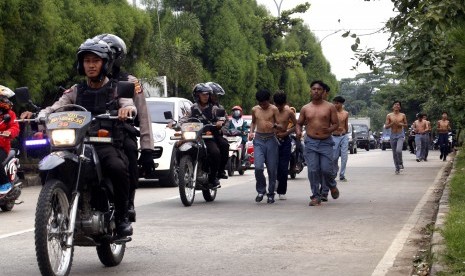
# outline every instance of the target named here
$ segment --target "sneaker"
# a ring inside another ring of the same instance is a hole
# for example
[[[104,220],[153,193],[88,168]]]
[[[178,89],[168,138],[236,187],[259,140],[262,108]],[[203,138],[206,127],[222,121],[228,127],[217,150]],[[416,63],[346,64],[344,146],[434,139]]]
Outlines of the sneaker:
[[[402,170],[404,170],[404,166],[403,165],[399,165],[399,169]]]
[[[5,194],[9,192],[12,188],[12,187],[11,183],[6,183],[2,185],[0,185],[0,194]]]
[[[446,161],[446,156],[444,156],[443,159],[443,161]]]
[[[287,199],[285,194],[279,194],[279,200],[286,200]]]
[[[397,175],[401,173],[400,172],[399,170],[395,170],[395,174]]]
[[[339,180],[343,182],[347,182],[347,180],[343,175],[342,178],[341,176]]]
[[[339,196],[339,191],[337,187],[332,188],[330,189],[331,195],[333,199],[337,199]]]
[[[255,199],[255,200],[257,203],[262,201],[264,196],[263,194],[258,194],[256,198]]]
[[[440,160],[443,159],[443,154],[441,152],[440,156]]]
[[[323,195],[320,197],[320,201],[323,202],[327,202],[328,200],[328,195]]]
[[[418,157],[416,160],[417,162],[421,162],[421,161]]]
[[[317,198],[313,198],[313,200],[312,198],[309,204],[309,206],[317,206],[321,205],[321,200]]]
[[[271,204],[275,202],[274,197],[268,197],[267,202],[269,204]]]

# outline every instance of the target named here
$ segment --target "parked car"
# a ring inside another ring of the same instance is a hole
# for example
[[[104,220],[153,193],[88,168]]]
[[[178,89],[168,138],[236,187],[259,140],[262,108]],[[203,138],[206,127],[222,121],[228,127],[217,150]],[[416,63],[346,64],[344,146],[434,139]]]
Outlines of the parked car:
[[[370,147],[369,142],[369,130],[370,132],[368,125],[364,124],[352,124],[355,133],[357,148],[367,149],[365,150],[369,151]]]
[[[193,103],[189,99],[174,97],[169,97],[167,98],[146,98],[148,112],[150,113],[152,124],[152,129],[154,140],[154,150],[153,157],[155,164],[155,176],[163,186],[168,186],[173,187],[178,185],[177,175],[174,169],[174,165],[175,159],[173,154],[175,141],[174,141],[169,138],[174,135],[175,131],[167,126],[170,120],[164,118],[164,111],[171,111],[175,120],[177,121],[188,114]],[[139,181],[147,181],[148,179],[141,178]]]
[[[357,147],[355,135],[354,129],[351,123],[348,123],[348,132],[347,134],[349,138],[349,147],[348,145],[349,153],[352,154],[356,154],[357,152]]]

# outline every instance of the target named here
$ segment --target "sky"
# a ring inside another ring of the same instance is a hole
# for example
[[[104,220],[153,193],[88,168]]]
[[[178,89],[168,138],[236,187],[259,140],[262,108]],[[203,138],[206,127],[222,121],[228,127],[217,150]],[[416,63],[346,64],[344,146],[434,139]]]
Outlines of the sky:
[[[382,28],[387,20],[396,14],[392,11],[393,3],[389,0],[374,0],[367,2],[363,0],[276,0],[278,6],[281,1],[281,11],[291,9],[299,4],[308,2],[312,5],[306,13],[299,16],[321,42],[323,53],[331,66],[331,70],[338,80],[345,78],[353,78],[357,74],[371,71],[367,66],[361,66],[355,71],[350,69],[355,65],[354,54],[350,48],[354,42],[354,38],[342,38],[341,36],[345,31],[350,30],[360,36],[361,42],[358,49],[373,48],[379,51],[385,49],[388,45],[389,34],[385,33],[381,33],[369,35],[362,35],[375,32]],[[256,0],[258,4],[265,5],[272,15],[277,16],[277,8],[274,0]]]

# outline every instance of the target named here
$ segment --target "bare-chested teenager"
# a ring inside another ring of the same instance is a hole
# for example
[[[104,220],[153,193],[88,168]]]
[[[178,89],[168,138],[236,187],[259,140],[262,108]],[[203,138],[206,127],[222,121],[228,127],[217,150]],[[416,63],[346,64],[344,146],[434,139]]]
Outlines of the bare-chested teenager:
[[[336,185],[335,177],[332,166],[333,158],[333,147],[334,143],[332,139],[331,134],[339,127],[339,123],[335,106],[323,99],[324,89],[326,85],[321,81],[313,81],[311,84],[311,94],[312,98],[311,102],[302,107],[296,128],[296,135],[299,140],[302,135],[302,128],[305,124],[305,157],[308,169],[308,176],[311,189],[310,206],[316,206],[321,204],[320,183],[324,180],[328,185],[330,189],[332,197],[335,199],[339,197],[339,191]]]
[[[402,150],[405,137],[404,127],[407,127],[407,120],[405,114],[400,112],[401,108],[401,101],[394,101],[392,108],[393,112],[387,114],[385,123],[384,128],[391,129],[390,138],[390,143],[393,154],[393,158],[395,167],[395,173],[399,174],[401,169],[404,169],[403,163]]]
[[[426,150],[428,138],[428,132],[427,134],[428,128],[428,122],[424,119],[423,114],[419,113],[417,115],[417,119],[413,124],[413,128],[415,132],[416,155],[416,161],[419,162],[425,159],[426,157]]]
[[[287,98],[285,92],[279,91],[273,95],[274,103],[278,109],[278,119],[277,123],[281,129],[276,131],[276,135],[280,143],[278,149],[278,156],[277,179],[278,183],[277,192],[280,200],[285,200],[286,198],[288,173],[289,173],[289,165],[291,154],[291,139],[290,134],[295,132],[296,119],[295,114],[290,108],[287,104]],[[293,123],[292,124],[292,128],[288,128],[289,122]]]
[[[278,141],[276,137],[275,130],[278,129],[278,108],[270,103],[271,93],[267,90],[259,90],[256,94],[257,105],[252,108],[252,120],[248,139],[253,140],[254,150],[254,167],[256,182],[256,189],[258,194],[255,200],[257,202],[261,202],[266,192],[266,179],[264,175],[264,164],[266,164],[269,181],[267,197],[268,197],[267,203],[274,203],[274,194],[277,174],[278,154]]]
[[[451,129],[450,121],[448,119],[448,113],[444,111],[442,114],[442,118],[437,122],[438,142],[440,149],[440,158],[444,161],[446,161],[447,154],[450,152],[448,138],[448,134]]]

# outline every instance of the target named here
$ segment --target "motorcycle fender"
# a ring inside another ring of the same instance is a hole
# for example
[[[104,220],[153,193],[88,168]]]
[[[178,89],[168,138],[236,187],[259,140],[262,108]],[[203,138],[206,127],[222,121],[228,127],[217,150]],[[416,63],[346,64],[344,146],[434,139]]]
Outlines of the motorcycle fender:
[[[75,162],[78,162],[77,156],[74,154],[68,151],[57,151],[51,153],[43,158],[39,163],[39,170],[44,171],[50,170],[55,168],[65,162],[65,159],[69,159]]]

